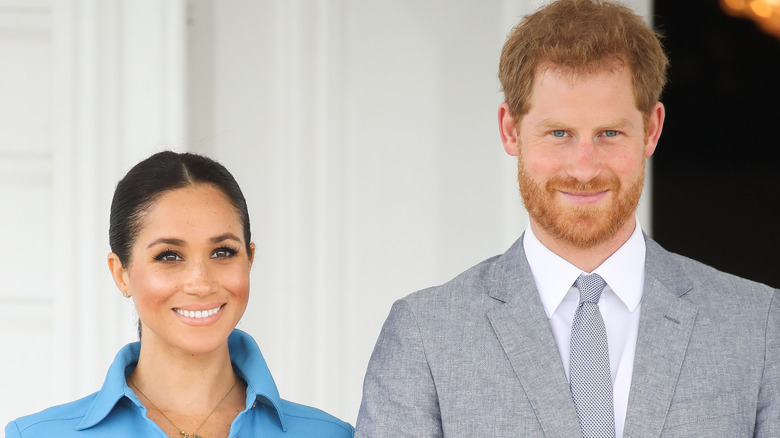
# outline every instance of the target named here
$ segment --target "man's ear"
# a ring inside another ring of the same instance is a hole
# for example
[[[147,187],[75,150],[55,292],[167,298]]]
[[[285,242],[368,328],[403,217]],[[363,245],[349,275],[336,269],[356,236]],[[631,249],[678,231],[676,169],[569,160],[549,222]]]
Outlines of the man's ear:
[[[133,295],[129,292],[129,285],[128,287],[126,270],[122,264],[117,254],[112,251],[107,257],[108,267],[116,285],[124,297],[129,298]]]
[[[651,113],[647,123],[647,133],[645,143],[645,156],[649,158],[654,152],[658,143],[663,128],[663,124],[665,119],[665,108],[662,103],[658,102],[655,106]]]
[[[508,104],[505,102],[499,106],[498,113],[499,128],[502,141],[503,142],[505,151],[510,155],[517,156],[519,152],[519,147],[517,135],[517,127],[516,122],[511,115]]]

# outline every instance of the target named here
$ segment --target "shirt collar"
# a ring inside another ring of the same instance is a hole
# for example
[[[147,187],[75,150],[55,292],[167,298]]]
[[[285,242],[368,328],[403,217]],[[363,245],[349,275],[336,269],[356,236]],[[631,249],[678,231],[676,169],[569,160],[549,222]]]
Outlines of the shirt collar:
[[[231,359],[236,372],[247,384],[247,409],[253,408],[258,403],[273,409],[278,417],[283,431],[287,430],[282,413],[280,396],[277,388],[259,348],[253,338],[245,332],[235,329],[229,337],[228,342]]]
[[[108,416],[120,399],[128,393],[132,395],[132,391],[126,386],[126,377],[136,366],[140,351],[140,342],[135,342],[126,345],[118,352],[107,373],[103,386],[90,405],[82,420],[76,428],[76,430],[81,430],[89,428],[101,422],[104,418]],[[133,403],[140,404],[136,397],[132,397]]]
[[[257,403],[275,411],[282,431],[287,431],[281,408],[281,401],[275,384],[257,344],[251,336],[244,332],[236,329],[231,334],[228,339],[228,343],[231,360],[235,371],[247,384],[247,392],[246,409],[254,408]],[[126,345],[118,352],[108,372],[102,388],[97,394],[76,430],[87,429],[99,423],[108,416],[122,397],[126,397],[140,407],[140,402],[133,392],[126,384],[126,376],[136,367],[140,351],[140,342],[134,342]]]
[[[546,315],[550,319],[580,274],[587,274],[543,245],[534,234],[530,224],[524,234],[523,245]],[[630,312],[634,311],[640,303],[643,289],[646,246],[638,219],[637,218],[635,229],[627,241],[612,255],[593,271],[601,276]]]

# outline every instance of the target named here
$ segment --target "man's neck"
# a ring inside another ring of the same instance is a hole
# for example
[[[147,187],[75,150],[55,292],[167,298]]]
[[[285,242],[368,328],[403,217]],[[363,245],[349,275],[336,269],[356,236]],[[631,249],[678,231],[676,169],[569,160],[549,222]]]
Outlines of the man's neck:
[[[583,271],[588,273],[592,272],[620,248],[631,236],[636,226],[636,220],[633,215],[614,235],[603,241],[591,247],[583,248],[557,238],[550,234],[532,219],[530,220],[532,229],[534,234],[542,244],[554,253],[566,260]]]

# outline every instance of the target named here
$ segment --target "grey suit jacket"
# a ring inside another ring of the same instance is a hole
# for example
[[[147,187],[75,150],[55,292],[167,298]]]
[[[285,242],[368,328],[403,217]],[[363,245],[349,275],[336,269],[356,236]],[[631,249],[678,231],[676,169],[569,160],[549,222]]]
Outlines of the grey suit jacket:
[[[363,398],[357,423],[356,437],[580,437],[578,420],[556,345],[524,254],[521,237],[505,254],[484,261],[444,285],[416,292],[395,303],[379,337],[365,376]],[[636,351],[624,433],[625,437],[780,437],[780,291],[727,274],[665,250],[647,237],[646,271]]]

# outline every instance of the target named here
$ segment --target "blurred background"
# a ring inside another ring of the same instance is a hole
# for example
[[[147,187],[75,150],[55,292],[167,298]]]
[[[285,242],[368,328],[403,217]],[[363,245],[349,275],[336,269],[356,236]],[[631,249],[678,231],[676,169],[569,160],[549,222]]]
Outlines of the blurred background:
[[[214,157],[233,172],[247,197],[257,249],[249,308],[239,326],[257,339],[284,398],[318,407],[355,424],[364,374],[376,338],[393,301],[419,289],[444,282],[468,267],[507,249],[527,225],[516,185],[516,161],[504,153],[497,130],[497,108],[502,99],[496,73],[500,51],[508,31],[541,0],[0,0],[0,259],[0,352],[0,422],[97,391],[118,348],[136,339],[134,310],[112,283],[106,265],[109,204],[116,182],[134,163],[159,150],[193,151]],[[667,125],[651,167],[639,214],[643,227],[666,247],[735,273],[780,287],[777,221],[779,190],[777,125],[780,120],[780,43],[747,2],[636,0],[627,3],[663,30],[673,66],[666,95]]]
[[[652,235],[666,248],[704,262],[719,269],[780,288],[780,134],[780,0],[655,0],[654,24],[666,37],[664,41],[671,63],[669,82],[662,99],[667,109],[667,119],[657,152],[652,159],[654,172],[652,205],[653,217]]]

